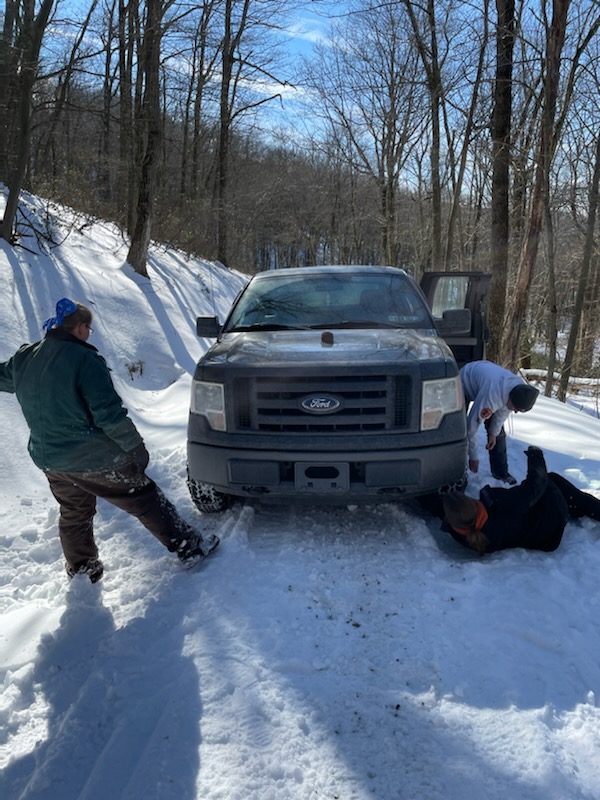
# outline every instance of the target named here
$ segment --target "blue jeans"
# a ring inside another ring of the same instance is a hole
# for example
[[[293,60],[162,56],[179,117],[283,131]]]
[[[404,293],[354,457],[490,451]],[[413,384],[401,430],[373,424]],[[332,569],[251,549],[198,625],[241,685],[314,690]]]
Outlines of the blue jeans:
[[[495,446],[489,453],[490,470],[493,476],[502,476],[508,473],[507,451],[506,444],[506,436],[503,426],[496,438],[496,442]],[[489,431],[489,426],[490,420],[485,420],[486,431]]]

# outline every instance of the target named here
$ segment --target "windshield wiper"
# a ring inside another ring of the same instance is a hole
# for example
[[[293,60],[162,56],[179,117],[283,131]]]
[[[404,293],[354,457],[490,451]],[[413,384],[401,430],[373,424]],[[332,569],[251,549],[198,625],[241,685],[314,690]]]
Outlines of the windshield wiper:
[[[231,332],[259,331],[299,330],[306,330],[303,327],[269,322],[265,322],[261,323],[254,323],[250,325],[237,325],[224,331],[228,333]]]
[[[388,323],[370,320],[342,320],[342,321],[325,324],[311,325],[310,328],[315,330],[328,329],[347,329],[384,328],[398,328],[399,326],[393,323]]]
[[[297,325],[289,325],[270,322],[255,323],[248,325],[237,325],[224,331],[224,333],[254,331],[290,331],[313,330],[346,329],[367,329],[372,328],[395,329],[402,326],[392,323],[388,323],[370,320],[343,320],[335,322],[314,324],[305,326]]]

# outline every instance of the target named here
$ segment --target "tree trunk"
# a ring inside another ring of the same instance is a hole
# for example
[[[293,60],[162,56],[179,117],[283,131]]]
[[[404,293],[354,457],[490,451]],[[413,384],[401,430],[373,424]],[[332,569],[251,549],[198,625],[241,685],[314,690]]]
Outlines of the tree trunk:
[[[492,279],[488,307],[488,316],[490,328],[490,340],[487,357],[498,362],[505,314],[508,261],[510,202],[511,123],[512,115],[512,82],[514,39],[515,9],[514,0],[496,0],[498,20],[496,38],[496,74],[491,125],[493,171],[492,178],[491,215],[491,265]]]
[[[578,376],[587,376],[592,375],[594,368],[596,345],[599,339],[600,323],[597,312],[599,300],[599,277],[598,272],[599,260],[596,253],[592,258],[585,292],[579,338],[577,342],[576,352],[573,359],[573,372]]]
[[[448,224],[444,262],[444,269],[447,271],[451,269],[453,261],[454,239],[458,227],[460,235],[460,217],[463,183],[467,167],[473,135],[474,121],[479,99],[482,77],[484,71],[486,54],[489,35],[488,29],[489,7],[490,0],[484,0],[483,7],[483,20],[484,28],[479,53],[476,76],[473,82],[473,87],[463,133],[458,168],[453,184],[453,199]],[[459,247],[459,253],[458,262],[461,268],[464,254],[464,244],[461,240]]]
[[[14,105],[16,90],[15,84],[18,72],[17,65],[18,61],[17,50],[15,45],[18,27],[18,7],[17,0],[6,0],[2,34],[0,41],[0,182],[8,183],[11,166],[11,160],[10,155],[14,148],[13,142],[15,138],[14,125]]]
[[[158,166],[160,151],[162,130],[161,125],[160,88],[159,84],[162,7],[162,0],[147,0],[147,17],[144,35],[142,70],[145,82],[141,118],[145,135],[145,147],[142,158],[137,197],[135,225],[127,260],[137,273],[147,277],[146,263],[151,234]]]
[[[115,77],[111,64],[112,56],[112,45],[115,35],[115,10],[116,0],[112,0],[111,6],[107,8],[108,26],[106,37],[104,60],[104,75],[102,89],[103,102],[102,111],[101,137],[99,151],[99,170],[98,193],[102,202],[107,204],[112,201],[114,188],[111,178],[110,162],[111,150],[111,120],[113,100],[113,85]]]
[[[598,204],[598,196],[600,181],[600,132],[596,144],[594,171],[589,193],[589,207],[585,243],[582,262],[570,331],[564,363],[558,390],[558,399],[565,402],[569,379],[571,375],[572,363],[581,321],[584,299],[587,286],[594,245],[594,234]]]
[[[556,353],[558,334],[555,263],[554,227],[551,212],[549,194],[549,188],[547,185],[545,203],[545,222],[547,246],[546,258],[548,271],[547,286],[547,334],[548,356],[547,376],[545,388],[545,396],[551,397],[553,388],[553,378],[556,362]]]
[[[231,0],[226,0],[226,16],[222,55],[222,75],[220,97],[220,116],[217,161],[216,192],[217,232],[217,247],[216,252],[217,260],[226,265],[228,261],[227,199],[228,170],[229,160],[229,146],[231,131],[231,117],[230,90],[234,59],[233,49],[231,43]]]
[[[536,168],[527,233],[520,258],[516,290],[510,316],[506,323],[502,345],[503,362],[514,371],[518,368],[520,339],[525,321],[529,291],[531,286],[538,249],[540,232],[544,215],[544,201],[543,196],[551,163],[556,145],[554,126],[562,49],[564,44],[570,0],[555,0],[553,4],[553,19],[547,33],[546,56],[546,70],[544,86],[544,100],[538,151],[536,158]]]
[[[204,2],[193,48],[193,68],[190,82],[189,95],[190,108],[186,110],[187,123],[191,130],[191,158],[185,153],[186,166],[182,165],[182,169],[190,174],[181,181],[189,186],[189,195],[193,200],[198,196],[201,155],[200,146],[203,120],[202,115],[206,87],[214,70],[216,54],[210,55],[208,36],[214,8],[214,0],[210,2]]]
[[[43,36],[53,4],[53,0],[42,0],[38,15],[34,17],[34,0],[29,0],[24,12],[20,37],[23,55],[21,61],[18,88],[18,147],[14,169],[9,175],[8,184],[8,195],[3,219],[0,225],[0,237],[8,241],[13,241],[15,220],[21,191],[27,170],[30,149],[31,117],[31,110],[33,90],[38,68],[39,56]]]
[[[121,221],[129,235],[133,234],[135,214],[134,209],[134,180],[136,165],[133,142],[134,138],[133,85],[133,66],[139,27],[137,0],[119,0],[118,27],[119,53],[118,57],[119,67],[119,161],[117,181],[118,204]]]
[[[438,46],[435,13],[435,0],[427,0],[427,7],[424,11],[427,17],[429,29],[429,41],[426,45],[415,14],[412,0],[404,0],[414,33],[417,46],[426,75],[429,97],[432,138],[430,154],[431,184],[431,218],[432,222],[431,245],[431,269],[436,270],[442,269],[442,217],[440,164],[441,148],[440,108],[443,96],[441,73],[438,55]]]

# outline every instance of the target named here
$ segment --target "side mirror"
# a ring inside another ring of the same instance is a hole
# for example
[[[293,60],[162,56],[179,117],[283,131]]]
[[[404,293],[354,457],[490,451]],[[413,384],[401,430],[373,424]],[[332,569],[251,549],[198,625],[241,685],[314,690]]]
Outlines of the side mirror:
[[[196,323],[196,332],[199,337],[210,338],[215,338],[220,334],[221,326],[217,317],[198,317]]]

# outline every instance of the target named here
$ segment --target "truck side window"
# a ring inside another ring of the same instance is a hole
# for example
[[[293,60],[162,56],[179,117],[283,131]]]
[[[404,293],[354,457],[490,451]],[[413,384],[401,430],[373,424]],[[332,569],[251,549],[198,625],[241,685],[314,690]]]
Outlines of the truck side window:
[[[466,307],[466,298],[469,285],[469,280],[468,276],[452,276],[450,273],[448,276],[440,277],[436,285],[432,303],[432,312],[435,319],[442,319],[444,310],[457,309],[461,309]]]

